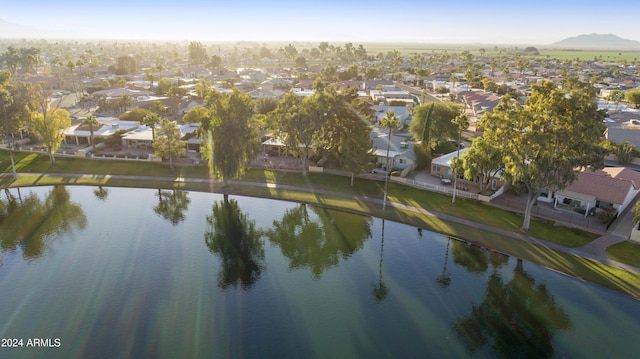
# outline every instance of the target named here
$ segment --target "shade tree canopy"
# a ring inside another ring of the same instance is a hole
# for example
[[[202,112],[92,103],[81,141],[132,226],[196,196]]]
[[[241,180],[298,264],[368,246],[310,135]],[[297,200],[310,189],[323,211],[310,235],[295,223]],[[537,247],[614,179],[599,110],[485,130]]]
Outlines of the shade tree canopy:
[[[254,106],[250,96],[235,89],[230,94],[221,94],[214,91],[206,98],[209,105],[209,119],[200,124],[199,135],[204,147],[203,155],[209,162],[210,171],[213,176],[222,178],[223,186],[227,186],[228,180],[241,175],[244,171],[245,164],[255,156],[259,146],[259,138],[257,128],[253,122]]]
[[[524,219],[521,230],[529,230],[532,207],[543,189],[558,190],[564,188],[576,179],[577,172],[582,168],[600,169],[604,163],[605,148],[603,134],[605,127],[602,113],[598,110],[595,93],[591,86],[575,81],[565,84],[561,90],[551,80],[532,85],[532,95],[526,100],[526,106],[522,106],[509,96],[503,97],[492,113],[486,114],[482,119],[482,124],[485,129],[484,137],[493,146],[498,148],[505,166],[505,173],[512,182],[524,184],[528,193]]]

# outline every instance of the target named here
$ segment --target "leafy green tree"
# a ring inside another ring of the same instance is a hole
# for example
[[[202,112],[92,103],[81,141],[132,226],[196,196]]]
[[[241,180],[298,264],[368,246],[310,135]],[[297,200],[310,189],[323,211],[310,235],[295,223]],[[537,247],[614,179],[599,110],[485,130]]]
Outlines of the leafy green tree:
[[[625,94],[623,91],[617,90],[613,90],[609,95],[607,98],[608,101],[613,101],[616,106],[615,111],[617,114],[619,105],[624,99],[625,101]]]
[[[185,123],[195,123],[200,124],[208,120],[209,116],[209,112],[207,108],[203,106],[194,106],[185,113],[182,120]]]
[[[153,146],[155,154],[163,158],[169,158],[170,168],[173,169],[173,157],[183,155],[186,151],[186,142],[182,139],[182,135],[178,126],[176,123],[165,118],[161,118],[158,129],[159,135],[153,142]]]
[[[274,98],[265,97],[261,97],[254,100],[254,109],[257,114],[267,115],[268,114],[276,109],[278,104],[278,100]]]
[[[90,134],[91,146],[92,144],[93,151],[95,151],[94,130],[94,126],[100,125],[95,115],[87,115],[82,122],[82,125],[89,126]]]
[[[224,199],[215,203],[212,208],[212,213],[206,217],[207,229],[204,236],[206,245],[212,253],[220,257],[222,267],[218,274],[217,282],[219,287],[224,290],[231,286],[235,287],[239,285],[244,290],[250,289],[260,277],[265,268],[264,260],[265,256],[262,232],[256,228],[255,221],[249,219],[247,215],[243,213],[237,202],[233,199],[229,200],[228,195],[224,195]]]
[[[358,77],[359,71],[359,67],[357,64],[353,64],[343,71],[339,73],[339,79],[344,81],[354,79]]]
[[[221,68],[223,63],[223,61],[221,57],[216,55],[212,55],[209,59],[209,60],[206,66],[209,71],[213,71]]]
[[[198,99],[199,98],[203,100],[208,96],[211,90],[211,85],[209,81],[204,78],[201,78],[196,84],[195,88]]]
[[[158,82],[155,93],[157,94],[155,95],[168,95],[175,85],[172,81],[166,78],[161,78]]]
[[[294,44],[289,43],[284,47],[284,51],[287,56],[291,59],[295,59],[295,58],[298,53],[298,51]]]
[[[330,62],[325,67],[321,69],[320,73],[320,77],[325,80],[328,81],[335,81],[338,79],[337,74],[338,67],[334,64]]]
[[[413,111],[413,119],[409,129],[413,134],[415,139],[423,141],[425,146],[428,144],[430,149],[436,143],[442,141],[447,141],[448,139],[455,138],[458,134],[458,129],[452,122],[460,113],[460,107],[451,102],[443,102],[437,101],[435,102],[428,102],[415,107]],[[427,116],[431,110],[431,125],[425,133],[425,127],[427,123]],[[427,132],[428,136],[424,136]]]
[[[491,114],[486,114],[482,120],[482,125],[485,130],[484,137],[493,145],[499,148],[505,165],[505,173],[515,183],[522,183],[527,189],[527,201],[524,218],[521,230],[525,231],[529,229],[532,208],[543,188],[555,190],[564,188],[575,180],[579,167],[589,167],[595,170],[603,166],[606,151],[603,144],[603,135],[604,129],[603,116],[598,110],[595,93],[591,86],[576,83],[569,92],[559,89],[551,80],[532,85],[532,94],[526,102],[526,107],[521,106],[509,96],[505,96]]]
[[[638,109],[640,105],[640,89],[634,89],[626,91],[625,96],[626,101],[633,104],[636,109]]]
[[[6,88],[11,80],[11,76],[9,72],[0,73],[0,104],[1,102],[4,118],[4,136],[5,138],[9,136],[9,118],[7,114],[7,109],[13,101],[11,94]],[[9,148],[12,171],[14,179],[17,179],[17,174],[13,152],[12,144],[9,142]]]
[[[502,170],[504,166],[499,148],[494,145],[483,137],[475,139],[472,146],[462,155],[462,166],[465,178],[472,179],[477,176],[480,177],[479,185],[481,193],[488,189],[491,179],[496,177],[497,174]]]
[[[113,72],[117,75],[123,75],[132,74],[137,72],[138,64],[133,56],[121,56],[116,59],[116,64]]]
[[[144,119],[145,116],[150,115],[151,111],[141,108],[135,108],[131,110],[124,113],[119,116],[119,120],[124,121],[136,121],[142,123]]]
[[[64,130],[70,126],[71,126],[71,120],[67,111],[63,109],[58,109],[54,110],[46,110],[43,112],[33,112],[30,125],[33,132],[41,139],[44,146],[49,154],[51,163],[55,163],[55,159],[54,154],[60,146],[64,138]]]
[[[381,76],[381,72],[382,72],[380,68],[372,66],[370,66],[365,69],[365,78],[368,80],[372,80],[377,79]]]
[[[323,105],[324,101],[324,97],[323,93],[319,92],[312,96],[307,97],[303,100],[301,97],[290,91],[281,101],[271,115],[276,125],[276,136],[282,140],[286,145],[288,151],[299,156],[302,160],[302,174],[307,176],[307,160],[309,156],[309,151],[313,143],[316,134],[319,130],[324,122],[327,115]]]
[[[306,58],[302,56],[298,56],[295,60],[296,67],[300,68],[304,68],[303,69],[307,67],[307,63]]]
[[[318,132],[314,136],[315,145],[318,152],[337,161],[339,167],[351,172],[351,185],[353,185],[354,176],[368,169],[369,165],[372,164],[373,157],[371,153],[372,145],[369,134],[370,128],[370,120],[357,109],[362,107],[355,88],[346,89],[340,92],[334,87],[326,87],[324,91],[322,103],[326,114]]]
[[[228,185],[228,180],[241,175],[244,171],[245,164],[256,155],[259,144],[259,139],[257,128],[252,124],[253,106],[251,97],[235,89],[229,94],[222,95],[217,93],[211,94],[206,101],[210,104],[210,121],[200,127],[200,138],[204,146],[203,156],[209,160],[210,170],[213,174],[222,178],[224,188]]]
[[[483,87],[483,89],[487,92],[492,92],[497,93],[498,91],[498,84],[489,78],[485,78],[481,80]]]
[[[189,57],[191,64],[202,64],[206,62],[208,58],[206,49],[202,43],[195,41],[191,41],[188,46]]]
[[[630,164],[636,157],[637,159],[640,155],[640,151],[637,150],[634,145],[627,141],[626,141],[614,147],[614,153],[617,158],[617,162],[622,165]]]

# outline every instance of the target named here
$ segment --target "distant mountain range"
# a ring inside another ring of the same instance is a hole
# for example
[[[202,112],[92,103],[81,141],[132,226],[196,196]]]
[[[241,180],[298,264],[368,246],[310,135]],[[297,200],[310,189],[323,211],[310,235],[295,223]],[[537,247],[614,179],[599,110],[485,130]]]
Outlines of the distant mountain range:
[[[32,38],[43,38],[47,39],[56,38],[69,38],[71,34],[60,31],[46,31],[30,26],[23,25],[10,22],[0,18],[0,38],[13,39]]]
[[[621,38],[613,34],[598,34],[594,33],[592,34],[584,34],[573,37],[567,38],[552,44],[553,46],[562,47],[567,47],[583,49],[595,49],[618,50],[640,50],[640,42],[638,41]]]
[[[40,37],[46,33],[44,32],[29,26],[26,26],[13,23],[0,19],[0,37],[5,38],[25,38]]]

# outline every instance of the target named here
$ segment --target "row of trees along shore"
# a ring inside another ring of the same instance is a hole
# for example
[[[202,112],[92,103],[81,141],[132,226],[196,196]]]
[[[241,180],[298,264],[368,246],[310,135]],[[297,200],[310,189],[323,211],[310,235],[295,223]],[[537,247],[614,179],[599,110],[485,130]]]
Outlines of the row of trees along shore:
[[[208,161],[211,174],[227,185],[228,181],[241,175],[246,165],[259,152],[259,129],[267,129],[284,142],[287,152],[303,159],[303,175],[307,174],[307,161],[312,145],[317,157],[323,157],[333,165],[349,172],[353,175],[369,170],[373,159],[369,134],[372,114],[369,104],[359,99],[355,88],[339,89],[334,85],[327,85],[319,78],[313,84],[314,94],[303,98],[290,91],[281,101],[255,100],[236,89],[225,95],[200,85],[200,95],[204,100],[204,106],[197,106],[188,111],[182,121],[199,123],[197,135],[201,142],[203,157]],[[603,114],[597,107],[594,87],[570,77],[558,86],[550,80],[532,85],[532,95],[523,103],[508,95],[504,96],[492,113],[486,114],[478,124],[485,132],[462,157],[454,161],[457,173],[463,173],[468,178],[481,177],[481,187],[487,184],[489,179],[501,170],[508,181],[525,186],[528,198],[522,229],[528,231],[533,204],[543,189],[562,189],[575,180],[578,169],[587,167],[595,170],[602,167],[607,149],[603,136],[604,129]],[[71,123],[67,110],[50,106],[49,92],[41,86],[12,80],[9,72],[2,72],[0,84],[5,121],[5,135],[17,132],[27,124],[32,132],[40,138],[53,163],[55,153],[64,139],[63,132]],[[419,144],[415,148],[419,166],[430,166],[432,149],[448,139],[458,137],[461,129],[455,120],[463,110],[453,102],[429,102],[413,108],[413,121],[409,129]],[[141,111],[142,121],[159,131],[153,148],[173,165],[172,158],[185,152],[185,144],[175,123],[158,116],[162,109],[158,108],[155,112]],[[88,117],[85,124],[93,130],[95,119]]]

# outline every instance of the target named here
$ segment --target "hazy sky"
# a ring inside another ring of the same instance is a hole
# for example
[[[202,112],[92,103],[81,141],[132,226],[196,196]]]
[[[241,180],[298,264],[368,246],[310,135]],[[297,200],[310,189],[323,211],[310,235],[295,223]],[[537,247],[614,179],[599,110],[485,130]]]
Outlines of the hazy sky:
[[[466,0],[448,1],[396,1],[362,0],[288,1],[278,0],[264,1],[246,0],[236,1],[174,0],[119,0],[103,1],[81,0],[0,0],[0,19],[45,30],[65,31],[74,37],[87,38],[174,40],[223,41],[280,41],[425,42],[508,44],[547,44],[584,33],[612,33],[624,38],[640,41],[640,27],[638,21],[640,2],[635,0],[583,1],[546,0],[528,1],[509,0],[499,1]]]

